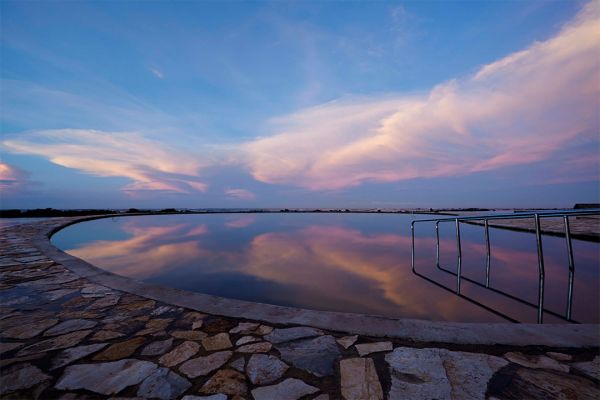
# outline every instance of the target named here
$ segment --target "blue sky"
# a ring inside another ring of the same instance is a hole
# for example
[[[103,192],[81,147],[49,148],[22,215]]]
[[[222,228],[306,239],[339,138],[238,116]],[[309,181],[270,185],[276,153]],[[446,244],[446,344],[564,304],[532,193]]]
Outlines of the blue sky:
[[[5,2],[0,3],[1,15],[0,184],[2,208],[59,207],[318,207],[569,206],[576,202],[599,202],[600,60],[599,3],[570,1],[482,2]]]

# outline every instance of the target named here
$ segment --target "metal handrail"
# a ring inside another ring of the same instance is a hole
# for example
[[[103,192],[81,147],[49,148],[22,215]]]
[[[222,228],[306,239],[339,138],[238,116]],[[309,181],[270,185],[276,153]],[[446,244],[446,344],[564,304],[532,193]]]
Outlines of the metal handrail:
[[[456,286],[456,294],[462,297],[461,292],[461,280],[464,279],[482,287],[480,283],[466,277],[462,277],[462,252],[460,236],[460,222],[479,221],[483,219],[486,245],[486,288],[514,299],[530,306],[537,307],[537,323],[543,323],[544,311],[571,322],[577,322],[572,320],[572,308],[574,273],[575,269],[569,222],[569,217],[575,216],[600,215],[600,209],[588,209],[586,210],[567,210],[544,212],[528,212],[512,214],[496,214],[472,216],[462,216],[417,220],[411,221],[411,265],[413,273],[423,276],[415,271],[415,244],[414,231],[415,223],[424,222],[435,222],[436,244],[436,267],[457,277]],[[536,305],[499,290],[490,287],[490,274],[491,254],[489,230],[489,220],[519,219],[529,219],[534,218],[538,263],[538,301]],[[566,312],[564,317],[554,312],[544,309],[544,293],[545,275],[541,228],[540,223],[540,218],[554,218],[559,217],[563,218],[565,229],[565,237],[567,249],[569,274]],[[440,266],[439,222],[455,222],[457,251],[457,272],[455,273]]]

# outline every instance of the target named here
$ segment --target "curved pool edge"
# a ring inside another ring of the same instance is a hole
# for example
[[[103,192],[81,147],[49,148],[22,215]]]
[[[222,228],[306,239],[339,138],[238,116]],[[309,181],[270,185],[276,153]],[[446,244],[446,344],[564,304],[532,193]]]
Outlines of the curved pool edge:
[[[385,317],[348,313],[312,310],[258,303],[226,298],[155,285],[138,281],[109,272],[62,251],[50,243],[52,235],[70,225],[96,219],[153,214],[134,214],[106,215],[87,217],[77,217],[52,221],[44,224],[30,224],[37,228],[31,239],[33,245],[49,258],[81,277],[113,289],[134,294],[173,305],[220,316],[260,321],[282,325],[304,325],[334,331],[378,337],[386,337],[415,342],[472,345],[543,346],[567,348],[580,348],[597,347],[600,342],[600,324],[582,324],[574,325],[552,324],[474,323],[462,323]]]

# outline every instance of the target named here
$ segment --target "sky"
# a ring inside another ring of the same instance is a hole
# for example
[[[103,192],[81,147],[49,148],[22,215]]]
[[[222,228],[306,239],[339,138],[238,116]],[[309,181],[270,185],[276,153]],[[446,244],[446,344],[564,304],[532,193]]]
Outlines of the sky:
[[[600,1],[595,1],[243,2],[35,2],[0,1],[0,208],[81,208],[326,207],[570,207],[577,203],[600,203]]]

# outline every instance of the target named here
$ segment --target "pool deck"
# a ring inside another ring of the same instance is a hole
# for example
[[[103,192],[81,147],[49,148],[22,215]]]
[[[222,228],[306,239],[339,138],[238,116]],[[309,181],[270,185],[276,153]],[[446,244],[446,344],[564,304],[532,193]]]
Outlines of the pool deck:
[[[111,274],[61,251],[50,245],[49,234],[64,226],[87,218],[57,218],[0,229],[0,390],[2,398],[77,399],[131,398],[186,399],[397,399],[507,399],[600,398],[600,325],[471,324],[422,321],[305,310],[239,301],[155,286]]]

